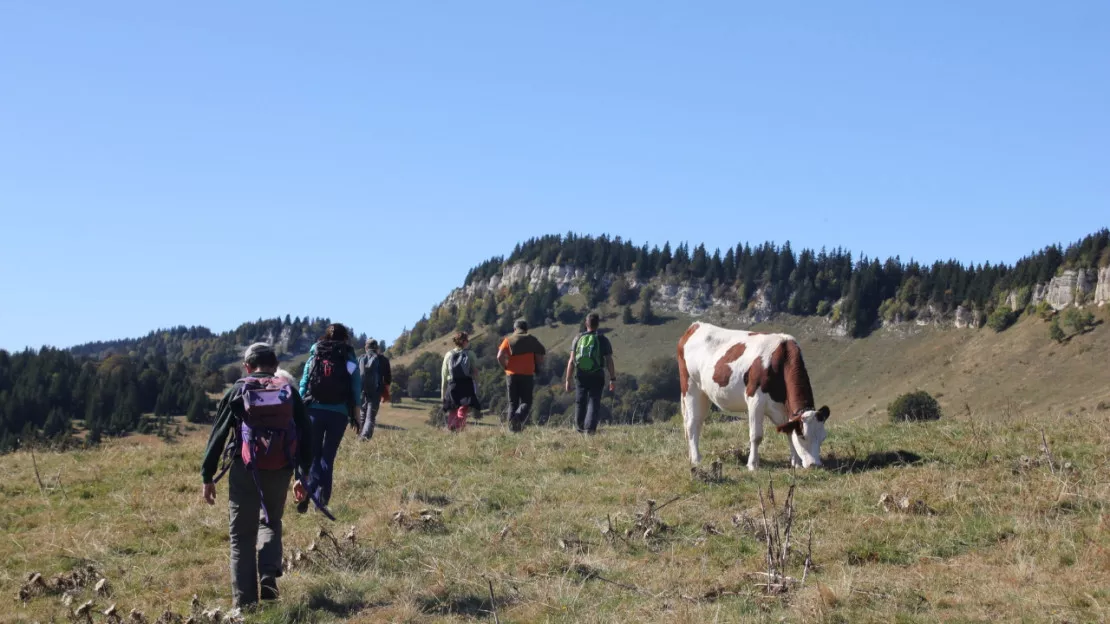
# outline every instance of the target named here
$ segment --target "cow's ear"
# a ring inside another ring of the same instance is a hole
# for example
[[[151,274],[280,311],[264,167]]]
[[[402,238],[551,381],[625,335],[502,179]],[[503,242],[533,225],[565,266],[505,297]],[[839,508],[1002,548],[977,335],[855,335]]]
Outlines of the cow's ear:
[[[828,406],[822,406],[817,412],[816,416],[817,420],[821,422],[825,422],[829,418],[830,414],[830,410]]]
[[[776,427],[778,432],[785,434],[797,433],[798,435],[802,435],[803,431],[801,420],[791,420],[784,424]]]

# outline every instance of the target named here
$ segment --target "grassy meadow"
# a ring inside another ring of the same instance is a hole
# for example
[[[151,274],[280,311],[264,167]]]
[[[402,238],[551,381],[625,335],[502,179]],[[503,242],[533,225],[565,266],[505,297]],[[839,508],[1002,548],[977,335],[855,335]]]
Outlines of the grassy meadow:
[[[532,428],[513,436],[489,415],[457,436],[425,425],[426,404],[384,408],[374,441],[360,444],[348,431],[337,462],[334,524],[314,512],[286,515],[286,556],[296,561],[281,581],[282,600],[247,619],[254,622],[688,622],[1094,622],[1110,618],[1110,538],[1106,518],[1110,410],[1018,412],[1000,416],[956,412],[934,423],[893,425],[878,417],[832,420],[824,450],[830,468],[790,473],[785,440],[771,436],[763,444],[764,468],[752,475],[745,470],[746,421],[713,422],[702,437],[706,463],[721,460],[720,477],[692,477],[678,420],[641,427],[603,427],[600,435],[586,439],[567,429]],[[99,613],[115,602],[123,615],[137,607],[151,623],[166,610],[187,615],[194,593],[205,608],[229,606],[226,487],[221,483],[216,507],[201,503],[198,464],[207,431],[196,428],[171,445],[137,436],[111,441],[101,449],[60,454],[21,452],[0,457],[4,506],[0,513],[0,622],[67,622],[70,609],[92,598]],[[91,582],[75,590],[71,608],[56,594],[35,589],[25,602],[16,597],[30,573],[49,578],[91,565],[108,580],[109,596],[96,596]],[[784,572],[796,582],[768,588],[765,526],[783,526],[782,505],[792,482],[795,514]],[[663,508],[644,518],[649,499]]]

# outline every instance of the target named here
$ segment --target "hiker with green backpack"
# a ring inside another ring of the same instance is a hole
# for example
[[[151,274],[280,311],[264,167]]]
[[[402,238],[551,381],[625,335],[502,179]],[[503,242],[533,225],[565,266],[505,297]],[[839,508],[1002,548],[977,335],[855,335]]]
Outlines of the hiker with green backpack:
[[[612,346],[608,338],[598,332],[601,317],[596,313],[590,313],[586,319],[586,331],[575,338],[565,372],[565,390],[570,393],[572,374],[576,385],[576,398],[575,421],[576,431],[587,434],[595,434],[601,413],[601,399],[605,384],[607,370],[609,379],[609,392],[614,391],[615,371]]]

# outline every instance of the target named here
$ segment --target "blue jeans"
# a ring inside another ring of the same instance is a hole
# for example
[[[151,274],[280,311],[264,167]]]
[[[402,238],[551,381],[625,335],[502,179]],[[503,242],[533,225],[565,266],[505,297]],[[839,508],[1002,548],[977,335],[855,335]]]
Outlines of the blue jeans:
[[[312,451],[313,459],[306,487],[310,493],[315,493],[321,503],[327,505],[331,498],[333,482],[334,463],[339,446],[348,424],[347,416],[334,411],[309,407],[308,413],[311,421],[312,435]]]

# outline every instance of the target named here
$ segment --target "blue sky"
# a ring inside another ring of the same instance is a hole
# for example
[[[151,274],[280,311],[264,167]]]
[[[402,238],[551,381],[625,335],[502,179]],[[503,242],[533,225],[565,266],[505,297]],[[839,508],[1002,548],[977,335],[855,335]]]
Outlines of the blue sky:
[[[274,315],[326,316],[390,340],[462,281],[468,268],[530,236],[574,230],[656,243],[685,240],[721,248],[742,241],[789,241],[796,247],[842,246],[871,255],[1010,262],[1049,243],[1072,241],[1110,222],[1110,3],[1095,1],[696,3],[592,2],[318,3],[5,0],[0,6],[0,347],[8,349],[139,335],[158,327],[195,323],[220,330]]]

